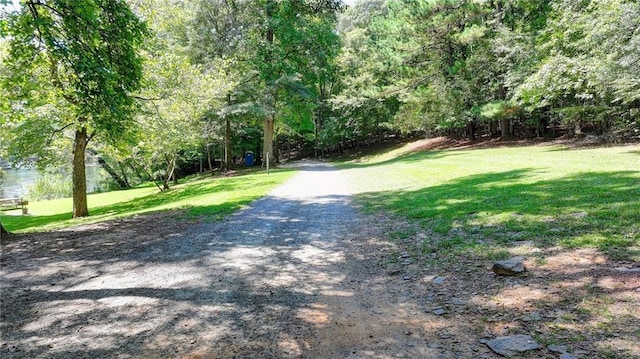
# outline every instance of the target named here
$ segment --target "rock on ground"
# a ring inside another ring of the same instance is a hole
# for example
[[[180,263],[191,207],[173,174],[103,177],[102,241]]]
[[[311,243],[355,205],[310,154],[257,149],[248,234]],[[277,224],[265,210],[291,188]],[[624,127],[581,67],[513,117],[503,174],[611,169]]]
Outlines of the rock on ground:
[[[525,272],[526,268],[523,263],[522,258],[516,257],[509,259],[495,262],[492,268],[492,271],[497,274],[511,276],[520,274]]]
[[[509,357],[522,352],[539,349],[540,345],[530,336],[522,334],[518,335],[503,337],[499,337],[493,340],[487,342],[488,347],[498,354]]]

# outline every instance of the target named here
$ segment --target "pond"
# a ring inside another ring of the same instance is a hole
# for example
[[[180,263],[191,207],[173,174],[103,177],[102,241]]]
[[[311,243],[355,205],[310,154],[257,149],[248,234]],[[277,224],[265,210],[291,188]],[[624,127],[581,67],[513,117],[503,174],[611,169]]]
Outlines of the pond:
[[[0,196],[3,198],[11,198],[20,197],[29,198],[28,193],[30,186],[32,186],[41,175],[37,170],[30,168],[21,168],[17,169],[5,169],[5,179],[2,185],[3,194]],[[87,188],[88,192],[94,192],[98,186],[103,177],[103,170],[97,165],[87,165],[86,171],[87,175]],[[72,181],[70,177],[68,181]]]

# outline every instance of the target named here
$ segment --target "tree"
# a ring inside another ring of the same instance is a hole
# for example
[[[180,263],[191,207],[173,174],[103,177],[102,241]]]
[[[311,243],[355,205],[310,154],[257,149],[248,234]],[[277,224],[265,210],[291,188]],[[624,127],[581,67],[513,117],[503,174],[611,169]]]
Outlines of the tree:
[[[251,51],[248,45],[250,23],[253,23],[251,2],[247,2],[231,0],[199,0],[193,5],[192,18],[187,35],[187,39],[190,55],[194,62],[202,66],[208,76],[217,82],[218,90],[211,101],[217,105],[209,111],[205,122],[207,138],[217,137],[216,133],[222,130],[224,149],[222,166],[225,171],[233,168],[232,139],[232,120],[237,119],[256,107],[245,105],[253,100],[246,94],[252,91],[246,86],[255,76],[247,62],[246,54]]]
[[[130,152],[135,155],[135,162],[146,170],[156,182],[161,191],[168,189],[171,179],[177,184],[177,172],[179,162],[187,157],[199,157],[205,141],[204,130],[200,122],[202,117],[216,101],[214,94],[221,92],[219,83],[201,64],[193,63],[190,58],[187,34],[190,30],[188,26],[194,16],[195,10],[190,3],[145,0],[133,2],[135,11],[145,18],[153,35],[149,40],[143,52],[145,82],[140,94],[141,104],[136,119],[140,126],[140,130],[136,135],[137,140]]]
[[[334,26],[326,26],[327,23],[335,23],[335,14],[341,7],[341,2],[336,0],[268,0],[252,1],[230,0],[200,0],[190,37],[190,42],[194,55],[194,59],[208,67],[223,62],[231,66],[221,69],[231,92],[224,95],[227,109],[221,108],[220,117],[227,121],[230,113],[238,114],[242,111],[253,111],[252,115],[244,112],[245,117],[252,118],[259,115],[262,119],[263,133],[262,157],[264,162],[267,153],[274,158],[274,139],[278,117],[291,112],[287,107],[295,102],[298,109],[302,108],[298,99],[313,92],[319,72],[313,69],[319,65],[320,53],[327,50],[327,55],[336,50],[323,48],[327,38],[338,39],[333,32]],[[313,112],[314,106],[306,106],[305,111]],[[316,76],[306,76],[315,71]],[[229,125],[225,123],[225,132]]]
[[[638,28],[640,21],[640,4],[636,1],[616,0],[592,2],[578,2],[564,0],[553,2],[547,25],[536,38],[539,57],[527,76],[515,89],[514,99],[532,111],[547,108],[551,109],[579,134],[582,130],[582,126],[587,124],[603,132],[613,125],[612,119],[628,118],[630,109],[637,108],[640,98],[640,83],[638,79],[638,46],[640,39]]]
[[[278,112],[278,102],[281,97],[290,98],[300,95],[302,90],[313,92],[316,87],[321,88],[320,82],[327,80],[321,73],[328,69],[329,61],[322,61],[336,56],[332,48],[338,38],[331,37],[336,21],[336,12],[342,9],[341,1],[329,0],[286,1],[266,0],[264,13],[265,19],[264,39],[258,43],[259,53],[256,64],[264,85],[265,90],[262,103],[265,109],[263,147],[263,157],[274,152],[273,148],[276,119]],[[309,82],[304,81],[305,74],[313,74]],[[314,44],[321,44],[320,48],[314,48]],[[325,26],[330,23],[334,26]]]
[[[3,226],[1,222],[0,223],[0,237],[2,237],[6,235],[9,235],[9,233]]]
[[[134,100],[131,94],[139,88],[142,74],[142,61],[137,51],[146,36],[146,27],[133,13],[124,0],[88,0],[84,1],[66,0],[27,0],[22,3],[20,11],[10,14],[3,19],[5,32],[1,35],[10,39],[10,50],[6,65],[10,74],[4,81],[13,102],[13,108],[29,110],[27,116],[16,110],[10,114],[13,124],[37,133],[36,128],[47,130],[45,139],[72,131],[73,175],[73,217],[80,217],[89,215],[86,197],[85,155],[88,143],[94,139],[115,143],[129,134],[133,125]],[[32,136],[23,136],[22,141],[15,137],[12,146],[30,148],[36,145],[43,147],[34,152],[51,145],[51,141],[34,140]]]

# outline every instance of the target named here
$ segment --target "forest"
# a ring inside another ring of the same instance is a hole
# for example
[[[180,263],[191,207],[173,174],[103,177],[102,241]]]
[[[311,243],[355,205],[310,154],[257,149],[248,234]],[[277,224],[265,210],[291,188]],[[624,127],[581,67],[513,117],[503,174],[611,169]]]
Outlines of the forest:
[[[400,136],[447,136],[477,140],[492,138],[541,138],[564,136],[595,136],[602,142],[635,141],[640,137],[640,3],[632,0],[360,0],[348,5],[338,0],[200,0],[188,1],[142,0],[24,0],[17,2],[3,1],[0,22],[0,157],[16,165],[34,162],[43,173],[67,177],[73,184],[73,217],[88,216],[85,159],[91,155],[111,176],[114,188],[126,188],[151,180],[163,191],[181,176],[200,171],[226,171],[242,165],[246,154],[253,151],[258,165],[301,156],[327,156]]]

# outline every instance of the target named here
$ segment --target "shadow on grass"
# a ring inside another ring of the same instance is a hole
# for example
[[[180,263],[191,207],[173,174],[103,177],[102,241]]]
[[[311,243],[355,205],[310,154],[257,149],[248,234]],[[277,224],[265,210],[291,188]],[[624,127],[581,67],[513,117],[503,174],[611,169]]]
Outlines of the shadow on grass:
[[[438,159],[446,157],[457,156],[464,154],[453,150],[430,150],[432,151],[410,152],[403,153],[398,156],[381,161],[374,161],[366,163],[356,160],[349,162],[336,164],[342,169],[352,169],[382,166],[388,164],[395,164],[400,162],[409,163],[419,162],[430,159]]]
[[[72,212],[63,213],[52,215],[48,215],[44,216],[40,215],[5,215],[1,216],[3,226],[10,231],[18,231],[30,228],[38,228],[50,223],[63,222],[68,220],[72,217]]]
[[[390,209],[398,214],[420,222],[427,231],[433,234],[431,241],[445,241],[449,247],[462,247],[480,244],[507,244],[513,241],[532,240],[541,245],[548,246],[561,245],[569,247],[595,246],[613,258],[630,259],[640,254],[640,180],[636,172],[589,172],[554,180],[526,182],[527,177],[533,170],[523,169],[512,171],[474,175],[454,180],[442,185],[429,187],[414,191],[388,191],[362,194],[361,199],[368,210],[379,210]],[[442,247],[441,243],[425,243],[425,250],[429,251],[429,246]]]
[[[205,216],[214,219],[218,219],[263,196],[262,191],[254,191],[258,187],[277,185],[281,181],[277,178],[266,180],[247,175],[229,178],[197,179],[189,183],[182,184],[169,190],[131,199],[127,201],[89,208],[90,216],[85,218],[71,219],[71,211],[53,215],[2,216],[2,223],[10,231],[36,230],[58,228],[79,224],[91,223],[138,214],[180,209],[185,210],[188,216]],[[235,195],[229,199],[225,198],[225,194],[247,192],[247,195]],[[280,173],[293,171],[288,169],[278,169]],[[217,200],[210,197],[218,196]]]

